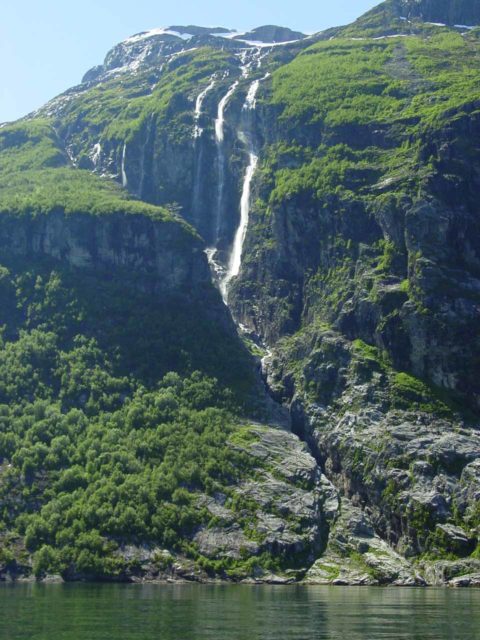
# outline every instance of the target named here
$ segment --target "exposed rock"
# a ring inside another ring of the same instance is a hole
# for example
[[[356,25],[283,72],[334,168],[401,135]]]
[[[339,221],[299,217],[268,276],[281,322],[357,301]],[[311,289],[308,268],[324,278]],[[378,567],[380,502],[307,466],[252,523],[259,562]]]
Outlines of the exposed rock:
[[[437,523],[436,527],[436,531],[445,542],[444,546],[447,551],[455,553],[462,556],[468,555],[475,550],[477,539],[469,536],[462,528],[449,524],[442,525]]]
[[[375,533],[371,522],[365,513],[343,498],[338,516],[331,528],[326,552],[318,559],[307,573],[304,581],[309,584],[364,585],[392,584],[398,586],[411,586],[424,584],[424,580],[405,559],[397,553]]]
[[[424,576],[428,584],[432,586],[450,585],[455,586],[462,586],[459,583],[471,576],[479,575],[480,571],[480,560],[468,559],[454,561],[440,561],[420,563],[419,568]]]
[[[480,572],[475,574],[465,575],[452,579],[448,584],[452,587],[480,587]]]
[[[48,215],[26,216],[10,216],[3,213],[0,219],[0,246],[3,252],[21,256],[49,257],[63,261],[75,267],[112,272],[124,270],[142,277],[145,286],[157,291],[189,291],[203,284],[210,286],[210,277],[206,259],[201,249],[201,243],[183,226],[175,222],[157,221],[146,216],[113,213],[107,216],[79,214],[52,213]]]
[[[260,425],[249,425],[245,427],[247,435],[245,442],[236,440],[233,444],[259,460],[259,467],[251,480],[235,487],[233,501],[241,505],[244,500],[257,505],[256,520],[251,526],[248,538],[235,521],[240,515],[218,501],[202,497],[201,500],[210,512],[222,521],[223,526],[199,530],[194,539],[202,553],[209,557],[227,557],[239,559],[247,552],[252,555],[260,554],[265,551],[274,551],[282,556],[292,558],[298,555],[308,555],[313,562],[313,555],[324,543],[325,524],[322,505],[328,504],[327,509],[332,510],[332,487],[323,476],[305,444],[288,431]]]
[[[203,529],[195,535],[194,540],[201,554],[210,558],[225,558],[241,559],[245,554],[252,555],[256,555],[259,550],[259,545],[246,537],[239,524],[228,527]]]

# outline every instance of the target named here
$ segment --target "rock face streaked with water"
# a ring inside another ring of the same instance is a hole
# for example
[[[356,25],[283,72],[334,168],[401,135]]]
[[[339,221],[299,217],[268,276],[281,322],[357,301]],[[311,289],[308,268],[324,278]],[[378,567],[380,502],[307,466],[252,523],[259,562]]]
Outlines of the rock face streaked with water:
[[[0,129],[0,298],[3,302],[0,363],[0,576],[7,579],[60,574],[64,580],[100,579],[124,581],[211,580],[313,584],[478,586],[480,579],[480,385],[480,257],[478,73],[480,17],[472,3],[386,1],[351,24],[311,36],[270,25],[242,33],[220,27],[173,26],[137,33],[112,49],[102,65],[89,71],[80,83],[32,115]]]

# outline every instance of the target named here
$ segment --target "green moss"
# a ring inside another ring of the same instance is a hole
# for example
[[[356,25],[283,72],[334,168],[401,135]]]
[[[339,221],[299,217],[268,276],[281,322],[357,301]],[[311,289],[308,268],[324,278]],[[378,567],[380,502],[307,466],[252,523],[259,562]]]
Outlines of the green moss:
[[[340,569],[338,566],[334,566],[327,564],[317,562],[315,565],[315,570],[319,570],[327,574],[325,578],[331,582],[337,579],[340,575]]]
[[[231,437],[229,441],[233,444],[238,446],[247,447],[252,444],[261,440],[256,430],[256,428],[249,425],[244,425],[246,426],[239,427]]]
[[[392,402],[395,407],[422,411],[428,413],[434,413],[446,417],[452,417],[455,407],[452,407],[446,393],[439,389],[411,375],[404,372],[399,372],[394,375],[392,383]]]

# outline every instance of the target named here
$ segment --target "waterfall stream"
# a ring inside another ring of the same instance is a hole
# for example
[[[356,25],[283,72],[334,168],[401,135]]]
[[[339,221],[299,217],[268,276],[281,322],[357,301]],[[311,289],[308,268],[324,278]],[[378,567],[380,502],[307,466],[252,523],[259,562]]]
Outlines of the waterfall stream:
[[[225,158],[223,142],[224,140],[224,125],[225,119],[224,115],[226,106],[239,84],[239,80],[236,80],[229,88],[227,92],[219,103],[217,117],[215,121],[215,138],[217,153],[217,169],[218,173],[217,194],[214,236],[215,245],[217,248],[220,240],[221,225],[223,209],[223,202],[225,178]]]
[[[250,211],[251,185],[258,163],[258,156],[256,152],[252,128],[252,114],[256,107],[256,98],[260,85],[261,80],[257,79],[250,85],[242,111],[242,116],[244,123],[244,130],[238,132],[238,137],[245,145],[247,149],[249,160],[244,176],[242,192],[240,204],[240,220],[239,225],[236,231],[228,264],[224,277],[220,281],[220,290],[225,303],[227,303],[229,286],[232,279],[238,276],[240,272],[243,249],[247,231]],[[267,74],[263,79],[269,76]]]
[[[202,113],[203,102],[208,94],[214,87],[216,83],[216,77],[212,76],[211,82],[197,97],[195,107],[194,119],[195,121],[194,138],[198,138],[202,136],[203,130],[199,125],[200,118]]]
[[[192,210],[194,221],[198,228],[201,215],[202,191],[202,175],[203,167],[204,147],[202,143],[203,129],[200,125],[200,119],[202,115],[203,104],[205,99],[208,94],[214,87],[216,83],[216,75],[214,74],[211,79],[210,84],[197,96],[195,105],[194,120],[195,124],[193,137],[195,146],[194,157],[194,173],[192,197]]]
[[[126,143],[124,143],[122,154],[121,170],[122,184],[123,188],[127,188],[128,184],[128,182],[125,168],[126,148]]]
[[[220,283],[220,291],[225,302],[227,301],[229,284],[233,278],[237,276],[240,272],[242,253],[248,225],[250,206],[250,201],[251,185],[258,162],[258,157],[253,150],[251,145],[249,153],[249,163],[245,173],[240,206],[240,223],[237,229],[234,240],[227,270],[224,277]]]
[[[252,182],[258,163],[258,157],[254,141],[252,115],[256,107],[256,97],[262,79],[257,79],[252,82],[248,89],[242,109],[241,121],[242,125],[237,137],[245,148],[248,158],[248,162],[243,179],[243,184],[240,205],[240,222],[235,232],[230,254],[227,263],[221,256],[222,222],[225,218],[224,196],[226,172],[226,160],[224,144],[225,109],[240,83],[241,79],[237,79],[230,86],[218,105],[217,117],[215,121],[215,138],[217,157],[217,168],[218,176],[215,213],[215,227],[213,231],[213,246],[209,247],[206,251],[214,279],[217,283],[225,303],[227,303],[229,286],[233,278],[237,277],[240,272],[243,248],[249,220],[251,189]],[[240,62],[241,78],[247,79],[252,69],[260,67],[265,53],[259,49],[254,51],[246,50],[240,54]]]

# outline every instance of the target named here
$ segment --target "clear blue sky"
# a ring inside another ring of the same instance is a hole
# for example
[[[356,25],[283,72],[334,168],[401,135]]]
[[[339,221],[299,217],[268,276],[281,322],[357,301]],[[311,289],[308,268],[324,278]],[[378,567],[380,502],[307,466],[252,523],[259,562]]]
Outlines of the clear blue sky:
[[[196,24],[204,26],[223,26],[244,30],[265,24],[278,24],[310,33],[349,22],[380,2],[375,0],[167,0],[11,0],[5,0],[0,15],[0,122],[18,118],[37,108],[56,95],[78,83],[86,70],[102,62],[106,53],[114,44],[139,31],[175,24]]]

